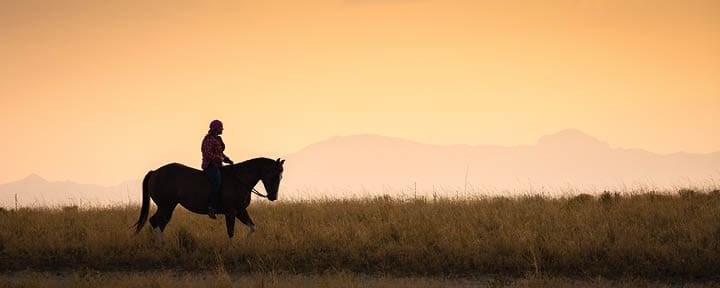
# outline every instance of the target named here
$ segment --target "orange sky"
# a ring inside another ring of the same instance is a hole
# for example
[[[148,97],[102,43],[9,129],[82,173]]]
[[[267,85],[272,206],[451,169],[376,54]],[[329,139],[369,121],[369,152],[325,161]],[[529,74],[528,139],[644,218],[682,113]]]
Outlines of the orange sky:
[[[108,185],[142,177],[146,171],[172,161],[198,167],[200,163],[199,145],[209,121],[217,117],[225,121],[227,154],[237,160],[260,156],[278,157],[334,135],[377,134],[436,144],[533,144],[539,136],[574,127],[618,147],[641,148],[660,153],[720,151],[720,1],[612,0],[518,1],[449,0],[197,1],[55,1],[11,0],[0,2],[0,130],[5,137],[0,142],[0,183],[16,180],[34,172],[52,180],[70,180]]]

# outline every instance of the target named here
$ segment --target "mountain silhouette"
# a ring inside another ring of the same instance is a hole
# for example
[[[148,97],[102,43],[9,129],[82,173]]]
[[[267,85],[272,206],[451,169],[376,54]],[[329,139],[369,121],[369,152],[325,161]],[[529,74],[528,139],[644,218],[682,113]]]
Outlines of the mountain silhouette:
[[[685,187],[702,188],[715,185],[712,180],[720,178],[720,152],[705,154],[678,153],[667,155],[656,154],[639,149],[627,149],[613,148],[608,144],[580,131],[571,129],[540,137],[536,144],[510,147],[486,145],[429,145],[396,138],[371,135],[358,135],[335,137],[309,146],[287,157],[286,171],[283,185],[288,194],[297,197],[308,197],[316,194],[332,197],[349,193],[362,194],[389,193],[421,194],[436,193],[454,194],[563,193],[596,192],[606,190],[627,191],[639,189],[650,190],[669,190]]]
[[[17,204],[21,207],[37,207],[73,205],[110,205],[132,203],[136,203],[141,199],[140,190],[140,180],[135,180],[127,181],[117,185],[108,187],[96,185],[74,183],[70,181],[49,181],[34,173],[26,177],[17,181],[4,184],[0,184],[0,207],[15,207],[15,198],[17,195]]]
[[[597,150],[609,149],[609,145],[578,130],[572,129],[567,129],[554,134],[540,137],[537,143],[537,147],[558,148],[571,148],[569,149],[577,148]]]
[[[48,183],[48,181],[40,176],[34,173],[32,173],[25,178],[20,181],[22,181],[27,183],[40,184]]]

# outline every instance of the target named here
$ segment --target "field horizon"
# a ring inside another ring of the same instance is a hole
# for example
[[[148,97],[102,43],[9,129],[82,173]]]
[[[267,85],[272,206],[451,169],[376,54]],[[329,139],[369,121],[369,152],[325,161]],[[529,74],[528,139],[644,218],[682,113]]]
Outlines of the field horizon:
[[[715,280],[720,271],[720,189],[701,191],[684,189],[670,193],[649,192],[633,193],[606,192],[596,196],[583,194],[566,197],[546,197],[539,195],[466,199],[396,199],[388,196],[359,199],[314,200],[267,203],[261,200],[250,205],[249,212],[258,226],[258,232],[249,240],[244,239],[247,229],[238,223],[233,246],[227,249],[224,222],[178,208],[165,231],[166,243],[160,250],[155,247],[155,234],[147,227],[136,236],[130,226],[137,220],[139,206],[81,208],[75,207],[0,209],[0,270],[5,271],[147,271],[214,271],[220,264],[230,273],[284,273],[290,275],[319,275],[330,272],[342,272],[399,277],[464,278],[482,275],[569,277],[603,277],[609,279],[636,277],[643,279],[696,279]]]

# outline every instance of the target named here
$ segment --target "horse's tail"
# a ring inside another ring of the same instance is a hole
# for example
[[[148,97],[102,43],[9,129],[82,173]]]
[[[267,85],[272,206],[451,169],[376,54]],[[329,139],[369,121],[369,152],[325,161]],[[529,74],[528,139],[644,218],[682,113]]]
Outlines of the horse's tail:
[[[144,225],[147,220],[149,212],[150,204],[148,184],[150,178],[155,171],[149,171],[144,178],[142,184],[143,200],[139,219],[135,225],[136,229],[136,234],[140,232]]]

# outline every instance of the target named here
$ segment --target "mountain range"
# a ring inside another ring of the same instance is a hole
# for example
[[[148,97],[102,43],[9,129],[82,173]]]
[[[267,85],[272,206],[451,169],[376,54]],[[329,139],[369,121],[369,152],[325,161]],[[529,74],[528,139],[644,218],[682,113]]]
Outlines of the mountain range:
[[[613,148],[608,144],[577,130],[566,130],[541,137],[536,144],[512,147],[484,145],[432,145],[376,135],[358,135],[334,137],[311,145],[286,156],[284,179],[281,185],[281,197],[300,199],[323,197],[332,198],[386,194],[401,194],[405,196],[443,196],[545,193],[593,193],[605,190],[623,191],[644,190],[669,190],[681,188],[716,188],[720,180],[720,152],[701,154],[678,153],[663,155],[637,149]],[[14,196],[18,195],[18,206],[31,206],[136,203],[140,198],[140,180],[129,181],[110,187],[65,182],[51,182],[33,174],[24,179],[0,185],[0,206],[11,207],[15,204]]]
[[[32,174],[20,180],[4,184],[0,184],[0,207],[13,207],[17,204],[18,207],[45,207],[75,205],[82,206],[86,206],[90,205],[97,206],[101,205],[134,204],[141,201],[141,184],[140,180],[130,180],[114,186],[104,186],[88,184],[81,184],[69,181],[49,181],[36,174]]]
[[[296,189],[294,197],[315,193],[331,197],[342,191],[353,194],[403,193],[407,196],[438,194],[454,195],[461,194],[573,193],[591,193],[606,190],[624,191],[643,190],[670,190],[682,187],[701,188],[715,186],[715,178],[720,184],[720,152],[701,154],[677,153],[666,155],[655,154],[644,150],[613,148],[606,143],[576,130],[565,130],[554,134],[541,137],[535,145],[509,147],[482,145],[478,146],[462,145],[441,146],[424,144],[400,139],[370,135],[357,135],[332,138],[309,146],[287,157],[286,172],[283,185]]]

